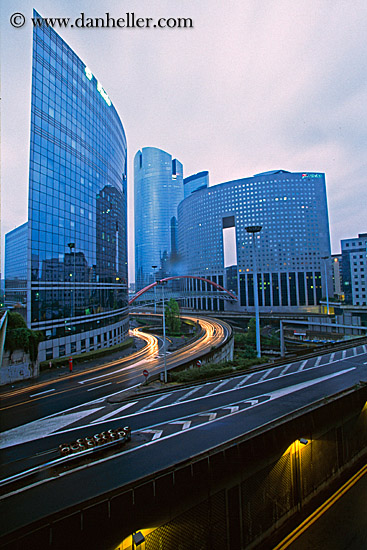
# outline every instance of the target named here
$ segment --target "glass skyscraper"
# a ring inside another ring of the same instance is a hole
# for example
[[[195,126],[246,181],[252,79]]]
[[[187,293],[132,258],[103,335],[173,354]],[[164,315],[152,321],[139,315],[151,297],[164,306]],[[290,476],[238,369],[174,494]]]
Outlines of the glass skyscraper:
[[[265,311],[284,311],[290,308],[299,308],[312,311],[325,294],[326,286],[324,279],[324,257],[330,257],[330,242],[325,177],[323,173],[294,173],[278,170],[216,185],[195,191],[181,202],[178,209],[179,217],[178,228],[180,256],[187,275],[206,277],[236,292],[239,299],[237,308],[250,311],[254,310],[254,293],[257,289],[260,307]],[[223,303],[213,297],[213,298],[192,299],[190,305],[204,309],[223,309]],[[227,229],[232,231],[233,242],[229,244],[232,248],[233,265],[225,265],[225,244],[224,233]],[[252,237],[245,229],[250,226],[263,226],[257,238],[256,275]],[[186,283],[189,290],[207,290],[206,283],[199,281],[190,281]],[[327,289],[332,292],[331,277]]]
[[[126,229],[127,207],[127,153],[125,132],[119,117],[106,91],[90,70],[56,32],[46,26],[35,26],[33,33],[33,51],[28,224],[27,322],[30,328],[44,332],[46,340],[40,344],[40,360],[107,346],[122,341],[128,332],[127,283],[127,240]]]
[[[28,233],[28,224],[27,222],[9,232],[5,236],[5,284],[6,306],[17,304],[23,306],[23,308],[18,308],[19,312],[24,313],[24,307],[26,303],[27,287],[27,255]]]
[[[134,161],[135,227],[135,265],[136,291],[153,281],[155,276],[160,277],[174,273],[177,265],[177,206],[183,198],[183,168],[180,162],[169,154],[157,148],[147,147],[136,153]],[[156,269],[151,268],[156,265]]]

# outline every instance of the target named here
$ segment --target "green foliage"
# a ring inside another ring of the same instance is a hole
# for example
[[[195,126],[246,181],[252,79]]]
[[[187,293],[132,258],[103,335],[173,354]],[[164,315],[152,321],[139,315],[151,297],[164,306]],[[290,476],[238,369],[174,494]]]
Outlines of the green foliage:
[[[35,361],[37,359],[39,342],[43,340],[43,334],[38,331],[33,331],[23,326],[20,328],[7,328],[5,343],[5,349],[10,351],[10,353],[18,349],[30,354],[31,361]],[[19,316],[23,322],[23,318],[19,314],[15,314],[15,324],[19,324]]]
[[[266,362],[266,358],[258,358],[256,357],[252,359],[248,358],[241,360],[237,360],[219,363],[208,363],[196,368],[182,370],[176,372],[172,371],[169,375],[171,381],[180,383],[196,381],[197,380],[209,379],[213,377],[220,376],[227,374],[230,374],[236,371],[241,371],[249,368],[252,366]]]
[[[21,314],[20,314],[16,312],[9,311],[8,314],[8,319],[7,330],[14,329],[23,328],[27,328],[27,326],[25,321]]]
[[[177,302],[172,297],[168,302],[165,307],[165,316],[166,320],[167,328],[170,333],[180,333],[180,329],[181,323],[180,319],[179,306]]]

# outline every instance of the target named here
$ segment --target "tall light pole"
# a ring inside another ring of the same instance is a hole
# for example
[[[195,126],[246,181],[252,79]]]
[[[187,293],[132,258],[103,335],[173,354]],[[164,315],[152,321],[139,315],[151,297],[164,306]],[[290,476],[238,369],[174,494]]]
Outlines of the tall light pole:
[[[154,288],[154,312],[156,315],[156,286],[158,285],[155,285]],[[156,282],[156,273],[155,271],[158,266],[157,265],[153,265],[152,267],[154,270],[154,282]]]
[[[324,260],[324,265],[325,283],[326,300],[327,306],[327,313],[329,316],[329,305],[328,286],[328,280],[327,275],[326,262],[329,258],[328,256],[324,256],[320,259]]]
[[[74,264],[72,277],[73,277],[72,283],[74,283],[74,290],[71,286],[72,299],[71,308],[71,318],[74,317],[75,311],[74,313],[75,307],[75,294],[76,280],[75,282],[76,277],[75,273],[76,269],[75,262],[75,243],[71,242],[67,245],[70,249],[70,254],[73,249],[74,251]]]
[[[255,235],[261,231],[262,226],[248,226],[244,228],[248,233],[252,234],[253,254],[253,277],[254,281],[253,285],[254,291],[255,318],[256,320],[256,343],[257,357],[261,358],[260,333],[260,324],[259,307],[258,292],[257,269],[256,242]]]
[[[165,303],[164,290],[164,286],[167,282],[165,281],[160,280],[158,284],[162,287],[162,292],[163,312],[163,337],[164,357],[164,382],[167,383],[167,373],[166,354],[166,334],[165,313]]]

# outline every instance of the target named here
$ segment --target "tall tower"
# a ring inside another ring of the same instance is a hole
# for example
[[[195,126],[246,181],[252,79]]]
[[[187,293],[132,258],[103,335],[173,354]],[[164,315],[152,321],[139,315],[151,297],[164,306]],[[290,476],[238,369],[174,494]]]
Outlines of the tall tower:
[[[128,332],[127,284],[127,240],[126,235],[127,201],[126,160],[127,156],[126,137],[120,118],[103,86],[90,70],[56,32],[44,25],[34,26],[33,47],[28,226],[27,320],[29,328],[44,331],[45,341],[40,344],[40,360],[111,345],[123,340]]]
[[[159,278],[174,272],[177,259],[177,206],[183,198],[183,168],[181,163],[166,152],[156,148],[147,147],[136,153],[134,161],[135,207],[135,266],[136,290],[140,289],[154,280],[155,272]],[[156,273],[152,266],[157,266]]]

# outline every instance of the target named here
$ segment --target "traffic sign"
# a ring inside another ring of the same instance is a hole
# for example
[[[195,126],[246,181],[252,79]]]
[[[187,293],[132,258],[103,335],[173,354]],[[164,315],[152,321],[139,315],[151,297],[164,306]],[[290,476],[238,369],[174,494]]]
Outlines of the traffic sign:
[[[201,360],[197,360],[196,365],[199,367],[201,367],[202,363]]]
[[[147,378],[149,375],[149,371],[146,369],[143,370],[143,375]]]

